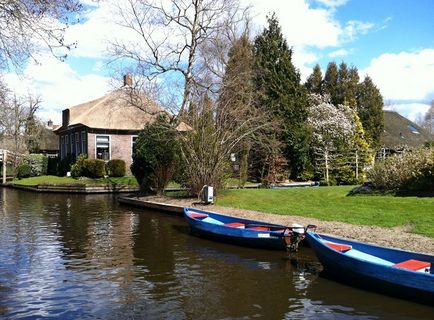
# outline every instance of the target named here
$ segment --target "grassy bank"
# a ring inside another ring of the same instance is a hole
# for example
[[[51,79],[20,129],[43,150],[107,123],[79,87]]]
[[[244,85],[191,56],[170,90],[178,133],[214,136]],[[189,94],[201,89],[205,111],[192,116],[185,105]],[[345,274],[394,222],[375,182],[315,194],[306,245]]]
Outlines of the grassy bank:
[[[226,190],[218,194],[216,205],[266,212],[284,215],[297,215],[331,221],[339,221],[354,224],[387,227],[405,226],[409,227],[409,231],[434,238],[434,198],[402,197],[397,197],[389,195],[381,195],[371,196],[367,195],[347,196],[353,187],[339,187],[299,188],[277,189]]]
[[[77,179],[70,177],[46,176],[39,176],[37,177],[32,177],[19,180],[20,179],[16,179],[11,182],[11,184],[26,186],[49,185],[103,185],[112,184],[132,186],[138,186],[136,179],[133,177],[112,177],[97,179],[83,178]]]

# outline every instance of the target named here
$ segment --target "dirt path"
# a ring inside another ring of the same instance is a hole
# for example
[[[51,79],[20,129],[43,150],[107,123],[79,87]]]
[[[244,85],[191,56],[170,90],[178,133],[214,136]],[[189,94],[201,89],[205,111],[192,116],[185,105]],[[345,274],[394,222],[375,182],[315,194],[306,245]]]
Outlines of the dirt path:
[[[222,207],[214,205],[203,206],[195,204],[195,199],[176,199],[168,197],[163,197],[151,196],[139,198],[140,200],[171,204],[180,206],[200,208],[206,210],[249,219],[264,221],[277,224],[288,225],[295,223],[301,224],[305,226],[309,224],[317,225],[317,232],[328,234],[364,242],[372,243],[384,246],[398,248],[412,251],[421,252],[434,255],[434,239],[427,237],[410,233],[402,226],[394,228],[385,228],[373,226],[365,226],[355,225],[339,222],[322,221],[317,219],[301,217],[302,216],[285,216],[248,210]]]

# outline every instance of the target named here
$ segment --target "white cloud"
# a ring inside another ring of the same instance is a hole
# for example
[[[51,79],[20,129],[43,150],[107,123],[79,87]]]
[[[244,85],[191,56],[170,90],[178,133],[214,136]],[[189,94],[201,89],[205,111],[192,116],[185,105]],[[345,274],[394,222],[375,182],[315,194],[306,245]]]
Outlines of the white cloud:
[[[80,75],[75,71],[66,63],[60,61],[49,55],[38,56],[39,64],[31,63],[24,71],[23,77],[15,74],[6,74],[5,80],[9,86],[18,94],[25,94],[30,93],[40,95],[42,99],[42,107],[38,115],[45,120],[51,119],[57,124],[61,124],[61,111],[66,108],[78,104],[97,98],[105,94],[110,88],[109,79],[95,74]]]
[[[382,94],[385,99],[400,100],[425,100],[434,98],[434,49],[426,49],[414,52],[386,53],[372,60],[368,68],[362,71],[361,74],[368,74],[373,80],[375,84],[379,87]]]
[[[342,35],[342,41],[346,42],[353,41],[361,34],[362,35],[367,34],[370,30],[374,28],[374,24],[370,22],[365,22],[353,20],[349,20],[346,24],[343,30]]]
[[[275,1],[253,0],[242,0],[246,4],[252,4],[254,22],[262,27],[260,30],[267,25],[266,20],[266,15],[270,13],[274,12],[279,20],[284,35],[287,40],[289,46],[293,47],[294,51],[294,63],[299,69],[304,80],[312,71],[311,65],[317,61],[320,57],[313,50],[329,48],[336,48],[334,57],[347,55],[350,52],[342,47],[350,42],[355,41],[361,34],[365,34],[375,27],[374,23],[353,20],[341,23],[335,17],[336,8],[345,4],[347,0],[326,0],[316,1],[326,6],[321,8],[313,7],[308,0]]]
[[[344,49],[340,49],[335,51],[334,51],[328,54],[328,55],[330,58],[343,57],[349,54],[348,50]]]
[[[347,0],[318,0],[316,1],[326,6],[331,8],[335,8],[339,6],[341,6],[347,3],[349,1]]]
[[[105,55],[107,44],[107,40],[119,32],[118,28],[113,22],[113,13],[109,2],[105,1],[102,2],[98,2],[97,6],[85,14],[85,21],[82,23],[70,26],[66,31],[65,38],[67,42],[77,42],[77,48],[71,49],[70,55],[76,57],[81,57],[100,58]]]

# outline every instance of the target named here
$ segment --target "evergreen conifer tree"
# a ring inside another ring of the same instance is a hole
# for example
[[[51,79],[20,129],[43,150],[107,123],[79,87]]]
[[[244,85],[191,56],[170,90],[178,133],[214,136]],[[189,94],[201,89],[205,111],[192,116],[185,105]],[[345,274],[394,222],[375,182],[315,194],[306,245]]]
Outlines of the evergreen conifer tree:
[[[320,66],[316,64],[311,75],[307,78],[307,80],[305,84],[306,89],[311,93],[321,94],[323,90],[322,89],[322,83],[323,81],[322,76],[322,72]]]
[[[307,92],[300,82],[300,75],[298,71],[292,63],[292,52],[283,36],[276,16],[273,14],[268,20],[268,27],[260,34],[256,38],[254,44],[254,78],[255,91],[257,95],[255,101],[259,107],[271,112],[281,121],[282,131],[280,138],[284,145],[284,151],[289,165],[291,178],[297,178],[302,172],[309,160],[308,154],[309,148],[309,132],[307,128]]]
[[[379,90],[375,85],[370,77],[366,76],[363,82],[358,86],[357,111],[365,131],[365,136],[371,147],[375,149],[380,146],[380,141],[383,131],[384,126],[383,103],[383,98]]]
[[[324,93],[330,95],[330,97],[332,104],[337,105],[339,104],[338,91],[338,79],[339,77],[337,64],[334,62],[330,62],[327,67],[324,77],[323,86]]]

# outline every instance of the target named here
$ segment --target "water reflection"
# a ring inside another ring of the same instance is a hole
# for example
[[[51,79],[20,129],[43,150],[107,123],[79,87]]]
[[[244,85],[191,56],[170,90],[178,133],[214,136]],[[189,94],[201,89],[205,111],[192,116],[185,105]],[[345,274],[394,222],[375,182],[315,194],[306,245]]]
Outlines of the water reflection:
[[[0,317],[11,319],[29,318],[94,319],[148,318],[153,319],[249,319],[254,318],[277,319],[388,319],[422,319],[430,314],[431,308],[346,287],[318,276],[318,263],[312,251],[304,247],[294,259],[289,259],[285,253],[232,246],[190,236],[188,227],[181,218],[119,206],[114,197],[103,195],[92,196],[39,194],[0,188]]]

